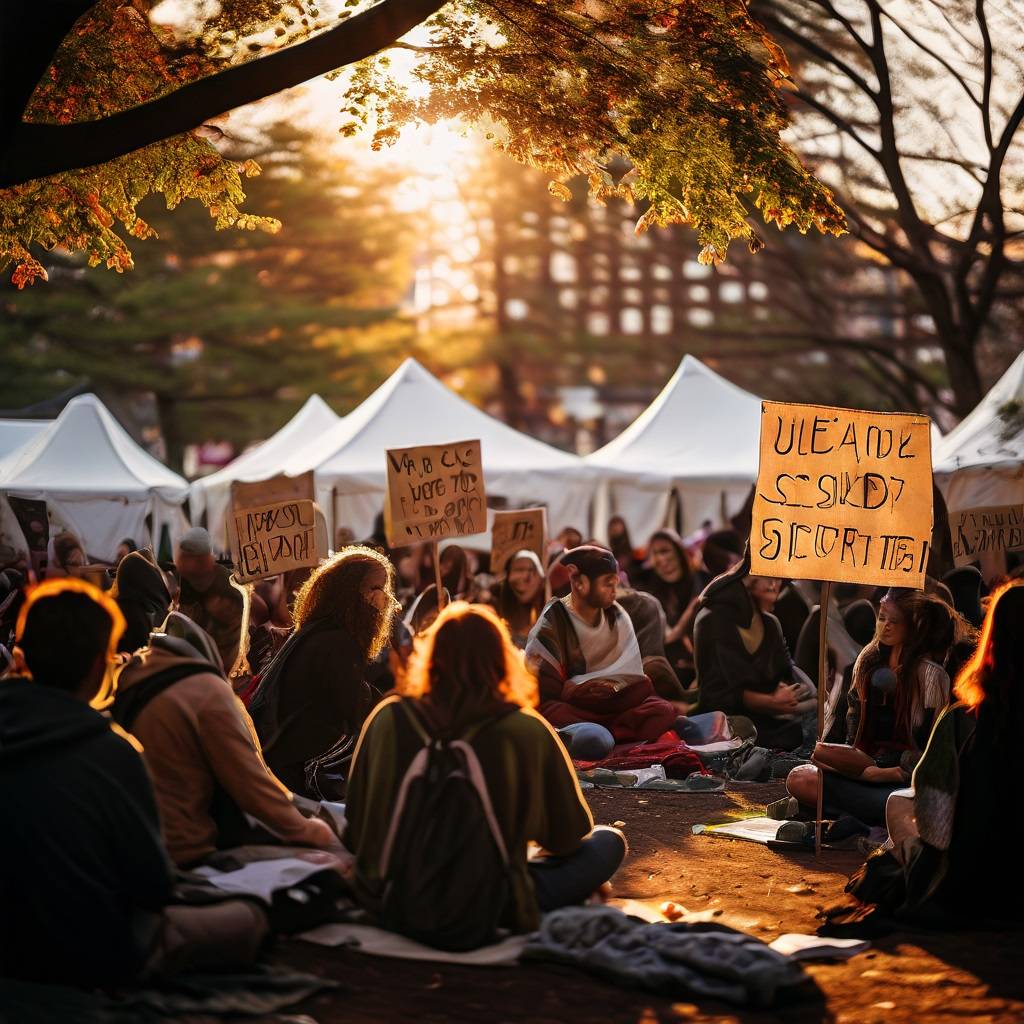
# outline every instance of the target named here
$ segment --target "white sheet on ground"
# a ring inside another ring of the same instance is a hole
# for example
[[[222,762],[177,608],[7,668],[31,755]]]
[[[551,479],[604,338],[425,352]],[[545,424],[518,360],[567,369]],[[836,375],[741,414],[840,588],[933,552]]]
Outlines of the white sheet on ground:
[[[870,941],[848,938],[826,937],[787,932],[768,944],[771,948],[784,955],[796,960],[835,960],[848,959],[870,948]]]
[[[202,875],[218,888],[224,891],[255,896],[270,904],[275,891],[285,890],[300,883],[308,877],[323,870],[326,865],[296,858],[255,861],[231,872],[222,872],[210,867],[198,867],[194,873]]]
[[[299,935],[301,939],[318,945],[351,947],[365,954],[403,959],[452,963],[479,966],[514,966],[517,962],[528,938],[524,935],[514,935],[494,944],[475,950],[460,953],[438,950],[419,943],[400,935],[369,925],[341,923],[329,923]]]
[[[764,844],[776,839],[778,831],[783,822],[778,820],[765,817],[752,817],[728,823],[706,826],[704,832],[708,834],[746,840]]]

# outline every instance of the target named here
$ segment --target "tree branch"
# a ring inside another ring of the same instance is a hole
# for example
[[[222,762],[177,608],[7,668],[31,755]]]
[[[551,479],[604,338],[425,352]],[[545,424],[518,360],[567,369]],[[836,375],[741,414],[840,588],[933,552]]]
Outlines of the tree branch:
[[[382,0],[377,5],[308,40],[193,82],[157,99],[98,120],[65,124],[19,123],[0,158],[0,189],[64,171],[100,164],[166,138],[188,131],[209,119],[367,57],[389,45],[444,6],[445,0]]]

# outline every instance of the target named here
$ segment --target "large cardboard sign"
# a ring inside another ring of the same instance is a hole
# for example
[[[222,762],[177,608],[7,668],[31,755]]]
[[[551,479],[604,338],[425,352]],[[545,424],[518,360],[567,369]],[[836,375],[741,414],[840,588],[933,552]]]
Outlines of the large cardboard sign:
[[[504,573],[507,561],[517,552],[523,549],[533,551],[538,555],[541,565],[545,565],[547,536],[546,509],[541,507],[527,509],[503,511],[495,511],[492,529],[491,572],[495,574]]]
[[[479,439],[448,444],[387,450],[386,455],[388,490],[388,506],[385,521],[390,546],[396,547],[421,541],[438,541],[447,537],[471,535],[486,530],[486,502]]]
[[[247,508],[232,510],[229,533],[236,580],[243,583],[265,578],[293,569],[316,566],[328,553],[326,525],[315,503],[307,497],[266,503]]]
[[[969,564],[985,554],[994,552],[1024,550],[1024,503],[1014,505],[979,507],[950,513],[950,526],[954,559],[957,566]]]
[[[753,507],[753,522],[750,543],[752,572],[757,575],[920,588],[924,581],[932,528],[932,487],[930,421],[926,416],[849,410],[830,407],[763,402],[759,473]]]

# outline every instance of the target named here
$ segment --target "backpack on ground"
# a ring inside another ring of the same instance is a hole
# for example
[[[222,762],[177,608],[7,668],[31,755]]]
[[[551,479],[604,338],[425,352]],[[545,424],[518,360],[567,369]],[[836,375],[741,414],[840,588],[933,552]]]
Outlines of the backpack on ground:
[[[438,949],[458,952],[477,948],[495,941],[509,898],[508,853],[493,810],[482,768],[469,742],[489,722],[473,727],[458,739],[447,741],[433,738],[410,701],[402,700],[399,718],[406,720],[423,743],[403,778],[380,860],[380,876],[384,882],[380,919],[381,926]]]

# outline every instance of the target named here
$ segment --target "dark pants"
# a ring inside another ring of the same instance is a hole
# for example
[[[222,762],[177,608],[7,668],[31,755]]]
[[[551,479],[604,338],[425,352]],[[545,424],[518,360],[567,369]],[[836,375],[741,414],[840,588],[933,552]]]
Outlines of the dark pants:
[[[853,816],[867,826],[884,826],[886,822],[885,811],[888,798],[891,793],[904,787],[905,783],[874,783],[850,779],[833,772],[824,772],[823,811],[827,817],[836,818],[845,815]]]
[[[547,856],[531,860],[528,865],[534,884],[538,905],[542,913],[566,906],[581,904],[614,875],[625,857],[627,846],[623,834],[616,829],[598,825],[577,851],[565,856]]]

